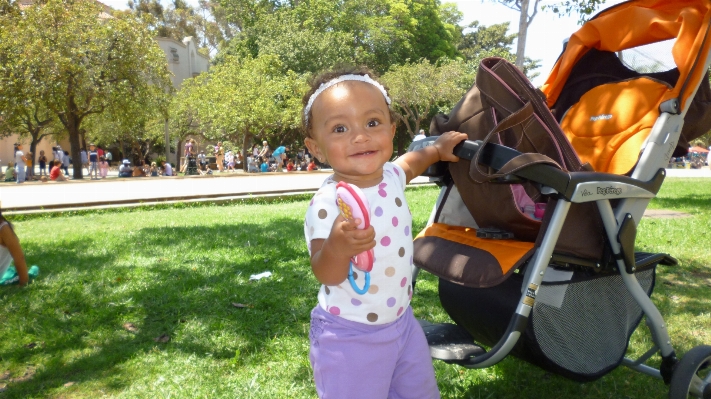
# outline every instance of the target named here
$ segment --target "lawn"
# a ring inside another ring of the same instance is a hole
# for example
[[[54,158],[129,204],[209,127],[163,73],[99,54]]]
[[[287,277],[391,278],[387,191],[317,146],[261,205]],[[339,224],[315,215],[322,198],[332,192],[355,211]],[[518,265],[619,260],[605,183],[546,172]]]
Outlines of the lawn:
[[[94,398],[103,396],[124,398],[316,398],[308,358],[309,312],[316,302],[318,284],[310,272],[303,234],[303,215],[309,200],[304,197],[267,203],[258,201],[227,205],[191,205],[33,217],[12,217],[29,263],[41,266],[40,278],[28,288],[0,288],[0,385],[2,398]],[[650,207],[685,211],[693,216],[679,219],[645,219],[639,228],[638,250],[670,253],[680,259],[680,267],[659,267],[654,300],[664,314],[678,355],[701,343],[711,344],[711,245],[711,179],[669,179]],[[666,398],[666,388],[662,382],[621,367],[596,382],[581,384],[550,374],[511,357],[494,367],[480,371],[434,362],[443,398]],[[448,320],[438,303],[435,278],[422,272],[413,302],[415,314],[430,320]],[[424,226],[437,192],[432,186],[407,190],[416,232]],[[650,336],[643,326],[633,335],[630,352],[641,355]],[[250,282],[250,275],[270,271],[273,276]]]

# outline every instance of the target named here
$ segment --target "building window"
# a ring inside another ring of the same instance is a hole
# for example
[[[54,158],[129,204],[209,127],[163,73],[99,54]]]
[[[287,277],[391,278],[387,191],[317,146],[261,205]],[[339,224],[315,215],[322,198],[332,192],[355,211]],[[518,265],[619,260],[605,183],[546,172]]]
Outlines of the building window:
[[[179,63],[179,57],[177,48],[172,47],[171,46],[170,51],[172,54],[172,61],[175,63]]]

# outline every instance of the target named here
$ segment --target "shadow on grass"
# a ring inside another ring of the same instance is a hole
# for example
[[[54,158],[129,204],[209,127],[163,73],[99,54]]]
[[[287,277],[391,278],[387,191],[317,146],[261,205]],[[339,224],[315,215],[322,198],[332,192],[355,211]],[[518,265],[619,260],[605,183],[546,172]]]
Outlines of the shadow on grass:
[[[654,208],[671,209],[690,209],[703,208],[708,209],[711,199],[711,195],[695,194],[688,195],[683,195],[671,197],[657,197],[652,200],[652,204]]]
[[[36,365],[27,369],[24,376],[10,380],[4,397],[23,397],[47,394],[69,381],[80,382],[106,378],[109,374],[125,372],[119,366],[138,355],[153,351],[175,351],[224,360],[232,358],[239,347],[247,360],[256,360],[275,336],[305,336],[310,310],[316,304],[317,282],[311,275],[303,235],[303,225],[298,219],[277,219],[267,223],[247,223],[175,228],[145,228],[125,236],[112,238],[110,256],[98,256],[76,248],[95,248],[105,240],[101,236],[88,240],[64,241],[63,245],[27,245],[26,250],[35,259],[53,260],[43,269],[41,278],[25,292],[15,289],[0,291],[0,302],[16,301],[25,296],[28,301],[42,301],[36,313],[11,320],[29,338],[19,339],[0,353],[1,360],[19,365]],[[229,344],[213,339],[227,330],[237,341]],[[274,273],[271,278],[250,282],[248,276],[266,271]],[[120,390],[127,384],[125,379],[110,378],[111,389]],[[165,333],[173,339],[168,343],[157,343],[154,339]],[[132,322],[137,331],[128,331],[123,325]],[[249,305],[244,308],[234,307],[233,302]],[[28,347],[31,338],[36,346]],[[308,372],[302,378],[311,378]]]

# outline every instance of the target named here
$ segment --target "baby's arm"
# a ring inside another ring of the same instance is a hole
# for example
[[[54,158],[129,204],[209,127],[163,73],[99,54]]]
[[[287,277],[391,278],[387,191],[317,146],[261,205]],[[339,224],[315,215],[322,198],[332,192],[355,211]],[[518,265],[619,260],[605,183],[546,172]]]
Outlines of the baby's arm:
[[[394,163],[402,167],[406,175],[406,182],[408,183],[414,178],[420,175],[431,165],[436,162],[441,161],[457,162],[459,158],[453,154],[453,147],[469,137],[464,133],[450,131],[439,136],[433,145],[428,146],[416,151],[407,153],[395,160]]]
[[[375,247],[375,232],[372,226],[362,230],[356,229],[361,220],[348,221],[339,215],[335,220],[330,235],[325,239],[317,239],[311,240],[311,264],[313,273],[319,282],[326,285],[338,285],[347,279],[351,257]]]

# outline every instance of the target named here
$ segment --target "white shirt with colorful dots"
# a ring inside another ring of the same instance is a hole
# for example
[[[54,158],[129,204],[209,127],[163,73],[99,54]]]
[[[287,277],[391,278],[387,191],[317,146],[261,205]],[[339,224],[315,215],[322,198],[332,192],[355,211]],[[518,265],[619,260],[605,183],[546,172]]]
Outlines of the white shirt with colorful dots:
[[[361,296],[355,292],[347,279],[337,286],[322,285],[318,295],[319,306],[330,313],[349,320],[372,325],[389,323],[396,320],[409,306],[412,294],[411,286],[413,245],[411,231],[412,216],[404,196],[406,177],[403,169],[393,163],[385,163],[383,170],[383,181],[376,186],[361,189],[367,198],[370,208],[370,220],[375,232],[374,264],[370,274],[370,290]],[[326,239],[329,235],[335,219],[339,213],[336,203],[336,182],[331,175],[324,183],[312,199],[306,214],[304,231],[308,248],[310,253],[310,242],[315,239]],[[355,281],[358,287],[364,287],[364,273],[354,268]]]

